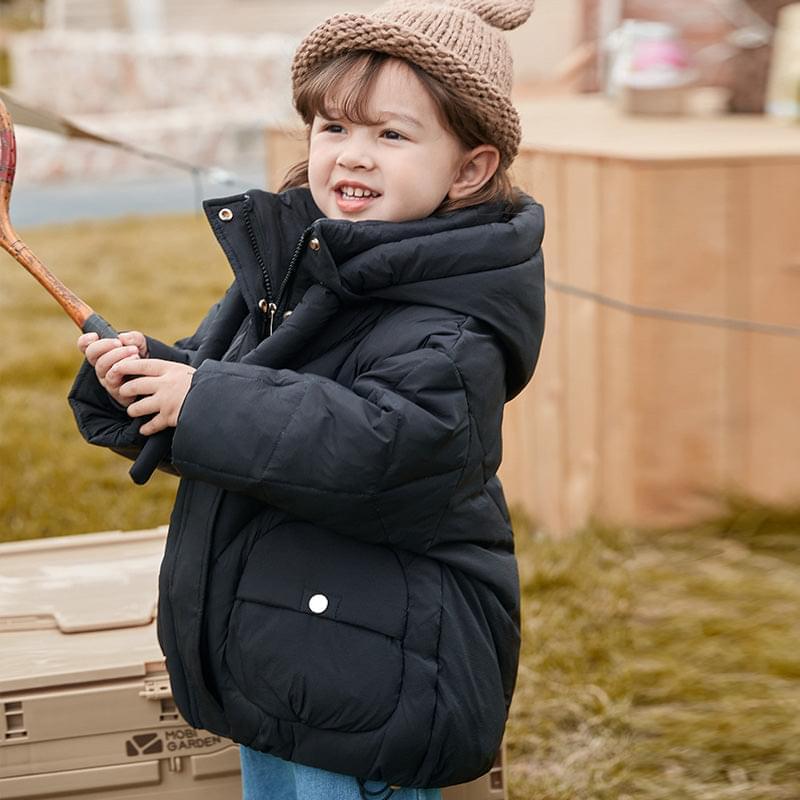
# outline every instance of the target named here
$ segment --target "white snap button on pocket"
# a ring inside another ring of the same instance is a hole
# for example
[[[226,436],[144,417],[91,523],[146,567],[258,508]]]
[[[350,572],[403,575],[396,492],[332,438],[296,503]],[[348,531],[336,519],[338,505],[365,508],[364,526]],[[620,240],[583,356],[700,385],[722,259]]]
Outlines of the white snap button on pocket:
[[[314,613],[319,614],[323,613],[327,608],[329,603],[327,597],[323,594],[315,594],[309,599],[308,604],[309,609]]]

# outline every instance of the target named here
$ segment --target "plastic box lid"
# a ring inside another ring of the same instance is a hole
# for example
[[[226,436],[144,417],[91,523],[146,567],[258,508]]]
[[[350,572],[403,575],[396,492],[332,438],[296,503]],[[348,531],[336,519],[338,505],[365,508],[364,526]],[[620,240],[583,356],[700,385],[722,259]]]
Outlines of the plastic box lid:
[[[166,527],[146,531],[97,533],[0,544],[0,693],[143,674],[145,664],[164,659],[151,627],[156,615],[159,566],[165,545]]]

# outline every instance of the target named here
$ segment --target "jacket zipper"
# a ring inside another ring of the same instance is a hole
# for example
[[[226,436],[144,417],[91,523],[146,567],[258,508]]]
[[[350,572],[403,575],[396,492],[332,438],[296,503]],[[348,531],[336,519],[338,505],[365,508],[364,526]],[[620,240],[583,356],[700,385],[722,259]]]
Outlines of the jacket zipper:
[[[280,285],[277,298],[276,311],[284,299],[284,294],[290,281],[297,269],[300,257],[303,250],[310,235],[314,231],[311,225],[303,231],[298,241],[292,256],[286,273]]]
[[[274,329],[274,320],[285,291],[291,278],[296,270],[302,250],[305,245],[309,235],[314,231],[312,226],[305,229],[299,239],[291,258],[289,266],[279,288],[277,297],[273,299],[272,285],[270,277],[256,237],[250,216],[251,203],[249,195],[245,195],[245,212],[244,216],[246,227],[253,251],[255,255],[263,277],[266,297],[259,300],[258,306],[268,321],[268,327],[267,336],[272,336]]]
[[[257,239],[250,216],[251,201],[249,195],[245,195],[246,202],[244,206],[245,210],[244,218],[247,231],[253,251],[262,274],[266,297],[262,298],[258,303],[259,308],[269,320],[269,331],[267,335],[272,335],[275,315],[277,308],[277,304],[273,301],[272,285],[270,277],[263,257]]]

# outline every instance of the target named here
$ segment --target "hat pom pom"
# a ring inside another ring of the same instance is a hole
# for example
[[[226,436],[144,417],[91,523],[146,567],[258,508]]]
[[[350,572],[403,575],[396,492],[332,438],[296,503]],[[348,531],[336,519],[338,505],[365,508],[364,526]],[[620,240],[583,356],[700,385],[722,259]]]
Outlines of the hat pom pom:
[[[517,28],[529,19],[534,7],[534,0],[450,0],[449,5],[462,8],[472,12],[479,16],[483,21],[492,26],[504,30],[511,30]]]

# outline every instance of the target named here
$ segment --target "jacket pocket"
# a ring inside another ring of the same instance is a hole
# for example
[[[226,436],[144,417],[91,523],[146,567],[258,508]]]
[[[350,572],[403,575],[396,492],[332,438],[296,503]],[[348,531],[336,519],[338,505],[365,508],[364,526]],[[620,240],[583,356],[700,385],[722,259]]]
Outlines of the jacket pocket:
[[[352,732],[376,729],[390,717],[399,702],[403,672],[403,642],[409,596],[404,572],[395,554],[388,548],[363,543],[302,523],[292,522],[265,533],[251,549],[239,583],[230,621],[226,658],[232,677],[247,698],[271,716],[317,728]]]

